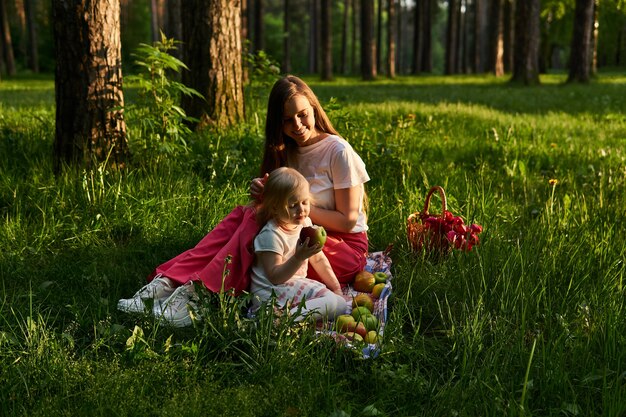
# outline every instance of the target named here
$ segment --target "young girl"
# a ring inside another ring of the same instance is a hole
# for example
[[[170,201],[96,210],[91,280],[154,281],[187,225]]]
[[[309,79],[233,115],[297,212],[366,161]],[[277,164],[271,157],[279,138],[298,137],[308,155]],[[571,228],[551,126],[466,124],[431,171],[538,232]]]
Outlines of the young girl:
[[[264,156],[261,171],[262,178],[254,179],[251,184],[251,195],[259,200],[263,198],[263,185],[268,173],[278,167],[285,166],[294,168],[308,180],[314,204],[310,209],[310,216],[313,222],[324,227],[329,235],[323,250],[341,284],[351,283],[357,273],[364,268],[368,251],[367,222],[364,205],[365,197],[364,185],[369,179],[364,163],[348,142],[338,135],[313,92],[305,82],[294,76],[286,76],[275,83],[270,93],[267,111],[265,136],[266,136]],[[309,278],[321,279],[313,268],[309,268]]]
[[[342,295],[340,284],[319,244],[309,245],[309,237],[302,243],[299,238],[301,229],[312,224],[309,217],[311,200],[308,181],[294,169],[283,167],[272,171],[267,178],[264,189],[263,201],[257,212],[258,223],[265,224],[254,240],[254,249],[256,257],[252,268],[251,283],[251,291],[254,295],[253,302],[253,309],[258,309],[261,304],[269,300],[273,293],[279,306],[289,308],[292,315],[299,312],[298,321],[311,314],[316,319],[327,318],[331,320],[347,311],[347,302]],[[308,263],[314,269],[322,282],[307,278]]]

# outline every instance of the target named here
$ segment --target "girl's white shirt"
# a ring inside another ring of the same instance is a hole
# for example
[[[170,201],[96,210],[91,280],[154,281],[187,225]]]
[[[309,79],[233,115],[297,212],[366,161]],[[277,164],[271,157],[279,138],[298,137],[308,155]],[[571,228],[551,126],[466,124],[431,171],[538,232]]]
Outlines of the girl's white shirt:
[[[298,147],[294,159],[287,162],[289,166],[299,171],[308,181],[310,185],[310,191],[313,198],[313,205],[325,209],[336,210],[334,190],[360,186],[361,193],[360,197],[359,214],[356,224],[351,233],[368,231],[367,220],[363,205],[364,189],[363,184],[370,180],[364,162],[347,141],[337,135],[331,135],[313,145]]]

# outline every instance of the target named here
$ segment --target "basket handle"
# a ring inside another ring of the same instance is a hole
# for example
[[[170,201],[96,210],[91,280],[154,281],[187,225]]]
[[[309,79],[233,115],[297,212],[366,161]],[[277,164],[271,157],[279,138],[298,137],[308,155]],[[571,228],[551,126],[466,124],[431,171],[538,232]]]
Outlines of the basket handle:
[[[428,212],[432,195],[436,192],[438,192],[442,201],[442,207],[441,218],[445,220],[445,213],[447,209],[447,202],[444,190],[441,186],[433,186],[429,191],[426,197],[423,212],[422,210],[422,215],[428,214]]]

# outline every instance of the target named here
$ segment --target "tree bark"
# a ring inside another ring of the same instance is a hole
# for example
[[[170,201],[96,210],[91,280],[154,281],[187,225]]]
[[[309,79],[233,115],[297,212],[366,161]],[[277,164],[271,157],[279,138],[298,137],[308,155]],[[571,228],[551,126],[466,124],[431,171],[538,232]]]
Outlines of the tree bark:
[[[377,18],[376,31],[376,39],[375,62],[375,66],[380,72],[382,57],[381,59],[382,49],[382,0],[377,0],[376,14]]]
[[[347,74],[347,58],[348,36],[349,16],[350,4],[350,0],[344,0],[344,7],[342,25],[341,53],[340,64],[340,74]]]
[[[330,0],[322,0],[321,5],[321,38],[322,60],[321,79],[325,81],[329,81],[333,79],[332,63],[333,65],[332,58],[332,16],[331,9],[332,5]]]
[[[28,68],[35,73],[39,72],[38,38],[37,31],[37,26],[35,16],[35,5],[33,0],[24,0],[24,9],[26,20],[27,34],[28,32],[27,40],[28,44],[27,61]]]
[[[221,127],[232,125],[240,121],[244,115],[244,108],[240,28],[240,0],[184,0],[182,4],[184,52],[184,61],[190,70],[183,73],[183,83],[204,95],[204,99],[183,96],[182,105],[187,115],[201,120],[198,127],[209,125]]]
[[[503,39],[504,55],[503,59],[504,71],[506,73],[512,72],[513,67],[514,45],[514,37],[515,27],[514,23],[515,17],[514,0],[505,0],[503,14],[504,12],[503,25],[504,36]]]
[[[424,3],[424,7],[422,13],[423,16],[422,39],[421,45],[422,49],[421,56],[422,54],[421,72],[431,73],[433,69],[432,44],[432,29],[433,7],[434,0],[422,0]]]
[[[167,0],[166,7],[166,23],[164,32],[168,38],[177,40],[178,41],[182,41],[182,30],[181,7],[181,0]],[[182,50],[181,52],[182,45],[178,45],[176,50],[169,52],[178,59],[182,59]]]
[[[125,125],[122,108],[123,104],[120,27],[120,0],[52,0],[56,59],[55,82],[56,104],[56,132],[54,145],[55,171],[59,172],[63,164],[92,166],[95,162],[108,161],[108,166],[123,167],[129,156]]]
[[[419,74],[422,68],[423,40],[423,27],[425,18],[424,13],[424,0],[416,0],[414,7],[414,20],[413,43],[413,51],[412,73],[416,75]]]
[[[254,51],[257,52],[265,49],[265,36],[264,13],[264,0],[254,0],[255,3],[254,8]]]
[[[592,44],[593,38],[594,10],[594,0],[576,0],[575,12],[570,56],[569,73],[567,82],[587,83],[590,81],[591,65],[591,61],[593,50]]]
[[[396,39],[397,35],[396,14],[396,0],[387,0],[387,32],[388,30],[387,39],[387,74],[389,78],[394,78],[396,75]]]
[[[515,31],[513,72],[511,82],[527,85],[534,85],[539,84],[539,71],[538,62],[540,35],[539,31],[540,23],[540,0],[526,0],[516,2],[515,21]]]
[[[448,19],[445,56],[445,66],[444,71],[446,75],[454,74],[456,72],[458,56],[457,55],[457,37],[459,20],[458,9],[458,2],[461,0],[448,0]]]
[[[0,0],[0,40],[3,57],[7,74],[10,75],[15,75],[16,71],[16,67],[12,43],[12,39],[10,30],[6,4],[5,0]]]
[[[282,69],[284,73],[291,73],[291,46],[290,42],[291,38],[290,33],[290,23],[291,19],[290,4],[289,0],[284,0],[283,15],[283,56]]]
[[[374,50],[375,48],[373,38],[373,0],[362,0],[361,3],[361,73],[363,80],[372,80],[376,77],[376,73],[374,57]]]
[[[496,77],[504,76],[504,24],[503,20],[504,16],[503,3],[504,0],[493,0],[491,13],[492,27],[491,64],[491,70]]]

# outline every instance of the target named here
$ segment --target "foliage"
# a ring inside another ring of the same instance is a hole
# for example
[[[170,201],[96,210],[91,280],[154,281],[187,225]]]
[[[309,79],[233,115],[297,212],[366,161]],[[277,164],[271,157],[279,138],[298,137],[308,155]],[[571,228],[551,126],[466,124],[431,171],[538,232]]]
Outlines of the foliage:
[[[152,45],[141,44],[134,55],[136,59],[135,63],[139,70],[137,75],[128,76],[127,80],[131,83],[136,83],[139,90],[137,102],[132,105],[125,107],[129,125],[136,124],[140,125],[131,139],[135,146],[133,151],[145,152],[152,157],[158,160],[176,153],[188,152],[188,141],[192,132],[188,126],[194,119],[187,116],[184,110],[178,105],[182,95],[202,97],[201,94],[174,79],[183,69],[187,69],[184,63],[167,52],[175,49],[177,41],[167,38],[161,32],[161,41],[156,42]]]
[[[622,141],[626,135],[626,77],[602,72],[589,86],[563,85],[566,75],[542,76],[541,87],[518,88],[492,76],[410,77],[366,83],[344,77],[331,84],[309,80],[339,130],[365,160],[371,180],[368,184],[370,248],[378,251],[393,242],[393,291],[381,356],[371,361],[316,335],[312,327],[297,325],[268,307],[253,318],[247,315],[248,298],[202,292],[201,319],[188,329],[171,329],[149,316],[132,316],[116,311],[117,299],[134,294],[155,266],[194,245],[236,205],[248,202],[249,178],[257,173],[261,143],[259,122],[252,119],[215,137],[193,134],[188,154],[174,154],[151,166],[135,160],[125,173],[103,170],[52,175],[50,151],[54,129],[54,81],[10,80],[0,84],[0,378],[0,414],[4,416],[118,415],[227,416],[498,416],[507,415],[624,416],[626,345],[625,257],[626,157]],[[406,217],[421,209],[430,186],[444,186],[450,211],[484,227],[480,244],[469,252],[455,251],[437,264],[412,253],[406,237]]]

